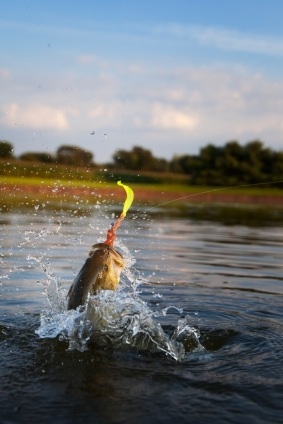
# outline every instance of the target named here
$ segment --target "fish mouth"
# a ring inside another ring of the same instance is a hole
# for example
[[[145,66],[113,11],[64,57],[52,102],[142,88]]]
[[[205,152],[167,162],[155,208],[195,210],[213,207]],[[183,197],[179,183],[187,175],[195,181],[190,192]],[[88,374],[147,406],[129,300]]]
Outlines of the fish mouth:
[[[94,284],[92,288],[92,294],[94,294],[99,290],[116,290],[118,286],[122,269],[125,267],[125,262],[123,256],[117,251],[113,248],[107,244],[103,243],[98,243],[100,244],[93,245],[89,255],[90,258],[95,257],[97,254],[101,259],[101,265],[98,260],[96,263],[101,269]]]

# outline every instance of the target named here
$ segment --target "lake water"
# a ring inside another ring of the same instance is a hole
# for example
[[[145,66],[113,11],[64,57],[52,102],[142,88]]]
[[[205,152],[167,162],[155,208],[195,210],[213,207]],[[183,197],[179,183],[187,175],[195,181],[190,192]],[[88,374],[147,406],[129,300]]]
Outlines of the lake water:
[[[209,205],[203,205],[200,215],[196,208],[192,217],[184,208],[182,213],[157,211],[151,216],[140,210],[128,215],[119,230],[116,247],[126,258],[128,269],[123,273],[120,291],[104,292],[90,299],[86,311],[65,311],[65,301],[67,290],[86,258],[91,245],[104,240],[107,228],[114,219],[113,210],[100,206],[86,212],[80,209],[48,211],[40,205],[33,210],[6,213],[1,215],[0,300],[1,384],[0,415],[2,423],[38,422],[45,423],[209,423],[282,423],[283,395],[283,210],[276,211],[276,219],[263,219],[254,209],[244,213],[242,209],[218,213]]]

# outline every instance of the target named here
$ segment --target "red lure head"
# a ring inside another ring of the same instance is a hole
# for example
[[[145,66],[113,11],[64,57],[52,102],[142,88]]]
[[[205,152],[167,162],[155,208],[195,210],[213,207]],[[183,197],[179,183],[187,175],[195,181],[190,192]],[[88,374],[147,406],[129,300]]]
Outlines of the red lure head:
[[[121,223],[124,218],[124,216],[122,213],[116,222],[116,223],[112,225],[112,228],[107,231],[107,237],[104,243],[105,244],[106,244],[113,248],[114,242],[116,238],[116,234],[115,232]]]

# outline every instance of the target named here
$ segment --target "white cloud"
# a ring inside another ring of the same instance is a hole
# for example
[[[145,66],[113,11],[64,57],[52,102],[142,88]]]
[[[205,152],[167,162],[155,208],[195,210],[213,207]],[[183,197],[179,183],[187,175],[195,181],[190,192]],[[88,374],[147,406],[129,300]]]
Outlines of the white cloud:
[[[283,38],[279,37],[236,31],[224,28],[208,26],[201,26],[172,24],[170,25],[156,28],[155,33],[164,34],[180,38],[195,39],[200,44],[215,47],[219,49],[252,53],[277,56],[283,56]]]
[[[96,60],[96,56],[91,54],[82,54],[84,55],[80,55],[77,59],[77,61],[79,64],[86,65],[92,64]]]
[[[191,35],[201,43],[208,45],[212,45],[220,49],[230,50],[268,55],[283,56],[283,39],[274,37],[243,33],[219,28],[211,28],[191,27]]]
[[[153,127],[163,130],[164,129],[171,129],[185,131],[191,130],[195,128],[199,122],[199,118],[179,108],[169,105],[157,103],[152,106],[152,118],[151,122]]]
[[[253,73],[243,68],[199,67],[177,67],[173,68],[143,66],[138,73],[131,73],[131,64],[120,70],[110,62],[99,66],[94,76],[91,70],[80,74],[38,75],[34,77],[13,71],[12,75],[2,83],[0,105],[1,137],[9,139],[20,146],[21,152],[25,150],[24,143],[28,143],[32,132],[41,132],[40,143],[55,151],[58,145],[65,143],[67,138],[69,144],[80,144],[85,148],[93,151],[97,162],[107,161],[116,149],[128,149],[135,144],[151,149],[158,156],[162,148],[162,156],[171,158],[173,154],[197,152],[199,147],[211,142],[221,144],[230,139],[238,139],[241,143],[258,137],[272,147],[283,148],[283,79],[274,80],[260,73]],[[95,135],[89,136],[91,131],[95,131]],[[102,136],[107,132],[107,140]],[[99,58],[95,63],[99,65]]]
[[[61,131],[69,128],[69,123],[66,111],[61,108],[58,108],[40,104],[19,105],[18,103],[10,103],[2,107],[3,114],[2,115],[2,123],[8,126],[28,127],[36,129],[53,129]]]
[[[98,127],[109,125],[112,126],[117,126],[120,122],[121,117],[120,116],[119,108],[118,104],[112,104],[115,102],[109,102],[108,104],[104,102],[97,105],[97,106],[93,107],[89,110],[88,115],[93,121],[95,126]]]

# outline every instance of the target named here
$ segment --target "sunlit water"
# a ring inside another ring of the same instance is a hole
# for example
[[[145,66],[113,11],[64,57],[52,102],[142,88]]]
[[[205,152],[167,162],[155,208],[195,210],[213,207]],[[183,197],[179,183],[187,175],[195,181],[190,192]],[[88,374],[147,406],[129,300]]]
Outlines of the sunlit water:
[[[0,416],[3,422],[75,422],[126,423],[209,422],[213,419],[220,423],[257,422],[282,423],[283,376],[283,228],[280,222],[253,222],[253,227],[237,221],[237,210],[232,225],[217,221],[198,221],[183,217],[156,214],[149,216],[140,211],[130,214],[119,229],[116,247],[125,257],[127,265],[118,292],[103,291],[89,298],[86,309],[66,312],[66,293],[86,258],[91,245],[104,240],[107,228],[114,219],[113,212],[101,206],[86,215],[81,211],[47,212],[41,207],[25,213],[1,215],[1,316],[0,329],[1,351],[1,385]]]

